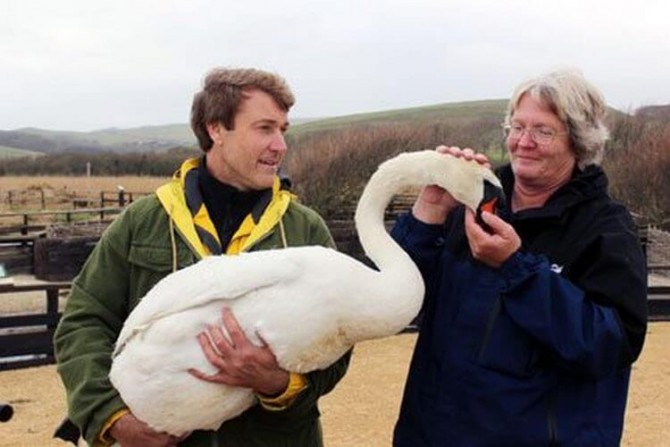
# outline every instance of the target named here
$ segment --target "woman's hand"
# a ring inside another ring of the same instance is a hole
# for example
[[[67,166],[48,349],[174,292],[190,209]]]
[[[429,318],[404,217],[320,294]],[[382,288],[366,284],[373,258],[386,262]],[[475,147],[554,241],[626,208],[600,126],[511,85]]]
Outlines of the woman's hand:
[[[482,219],[490,228],[490,233],[484,230],[475,220],[475,214],[472,210],[467,209],[465,215],[465,230],[469,245],[474,258],[493,268],[498,268],[521,247],[521,242],[520,238],[512,226],[494,214],[484,211],[481,215]]]
[[[414,217],[423,222],[429,224],[442,224],[451,210],[457,205],[457,201],[444,189],[436,185],[428,185],[423,188],[412,208],[412,213]],[[476,153],[470,148],[461,149],[455,146],[449,147],[441,145],[436,148],[437,153],[447,154],[458,158],[462,158],[469,161],[474,160],[483,165],[490,168],[491,166],[487,156],[481,153]]]

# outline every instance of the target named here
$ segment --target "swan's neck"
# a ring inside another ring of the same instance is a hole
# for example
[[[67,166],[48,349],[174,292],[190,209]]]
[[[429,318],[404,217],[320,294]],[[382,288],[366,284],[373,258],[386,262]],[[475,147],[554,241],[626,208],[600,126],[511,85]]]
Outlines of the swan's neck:
[[[416,269],[410,258],[389,235],[384,224],[384,217],[385,211],[395,194],[412,186],[416,186],[418,180],[415,175],[401,174],[394,169],[380,169],[372,175],[359,200],[355,215],[356,228],[360,242],[366,254],[382,272],[389,270],[397,271],[400,275],[404,271]]]

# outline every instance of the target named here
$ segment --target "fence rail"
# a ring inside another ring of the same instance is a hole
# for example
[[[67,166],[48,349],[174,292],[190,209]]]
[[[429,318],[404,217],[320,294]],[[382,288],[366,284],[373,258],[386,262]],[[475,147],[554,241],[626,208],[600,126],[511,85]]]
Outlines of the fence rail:
[[[35,291],[44,291],[46,296],[44,312],[35,314],[23,314],[4,316],[0,317],[0,371],[38,365],[55,363],[53,340],[53,335],[61,316],[59,309],[59,295],[61,290],[68,290],[71,286],[71,282],[35,282],[23,284],[0,284],[0,300],[6,294],[12,294]]]
[[[36,189],[8,190],[0,191],[0,203],[6,204],[11,210],[17,207],[28,208],[37,208],[44,210],[58,203],[59,204],[70,202],[74,208],[87,207],[93,207],[104,208],[110,204],[122,207],[132,202],[139,197],[150,194],[150,192],[142,191],[128,191],[124,189],[112,190],[66,190],[65,197],[60,192],[56,197],[51,191],[48,195],[42,187]]]
[[[10,212],[0,213],[0,223],[4,220],[17,220],[22,223],[12,224],[0,227],[0,235],[9,235],[17,233],[25,236],[31,233],[44,231],[50,225],[57,223],[63,223],[82,222],[81,217],[77,219],[77,216],[90,217],[85,221],[103,221],[113,215],[119,214],[124,208],[122,207],[107,207],[103,208],[95,208],[77,209]],[[44,217],[52,217],[45,221]]]

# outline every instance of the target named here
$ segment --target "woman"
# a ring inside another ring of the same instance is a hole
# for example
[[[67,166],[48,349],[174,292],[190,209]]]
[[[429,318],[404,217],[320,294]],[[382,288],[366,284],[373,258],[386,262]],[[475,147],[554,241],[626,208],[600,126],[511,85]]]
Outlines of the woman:
[[[421,269],[427,288],[421,326],[394,435],[394,446],[530,446],[553,445],[578,446],[617,446],[620,441],[631,366],[641,352],[646,329],[646,279],[645,262],[634,224],[627,210],[608,196],[606,175],[599,165],[608,133],[604,125],[605,104],[601,94],[578,73],[556,72],[520,84],[510,101],[504,127],[510,163],[498,171],[508,203],[497,214],[482,213],[487,232],[476,223],[473,212],[458,205],[448,193],[434,186],[423,189],[410,214],[401,218],[392,232]],[[467,149],[441,147],[437,150],[488,164],[487,157]]]

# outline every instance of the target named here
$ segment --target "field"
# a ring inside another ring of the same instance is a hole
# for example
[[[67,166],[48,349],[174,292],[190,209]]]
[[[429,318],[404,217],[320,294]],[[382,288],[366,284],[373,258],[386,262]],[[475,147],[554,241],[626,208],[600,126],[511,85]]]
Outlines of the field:
[[[126,176],[116,177],[56,176],[0,176],[0,212],[39,210],[72,209],[74,200],[82,198],[91,199],[93,208],[99,206],[100,191],[106,191],[110,193],[106,198],[112,198],[120,185],[126,192],[139,193],[154,191],[158,187],[170,179],[166,177]],[[113,202],[104,206],[115,206]],[[0,225],[10,223],[0,221]]]
[[[42,188],[56,190],[94,191],[105,190],[116,190],[117,186],[122,186],[129,191],[151,191],[168,180],[168,177],[155,177],[133,176],[111,177],[59,176],[0,176],[0,191],[5,192],[11,190],[21,190]]]
[[[389,446],[415,335],[407,334],[379,340],[361,343],[355,348],[349,372],[333,392],[322,399],[321,407],[326,447],[380,447]],[[634,366],[622,446],[639,447],[670,446],[670,427],[667,422],[670,418],[670,358],[667,354],[667,342],[670,338],[670,323],[653,323],[649,326],[646,346],[639,361]],[[0,372],[0,401],[11,403],[15,409],[14,418],[7,423],[0,423],[0,447],[66,446],[66,443],[51,439],[52,432],[65,413],[64,392],[53,366],[47,366],[20,370]]]

